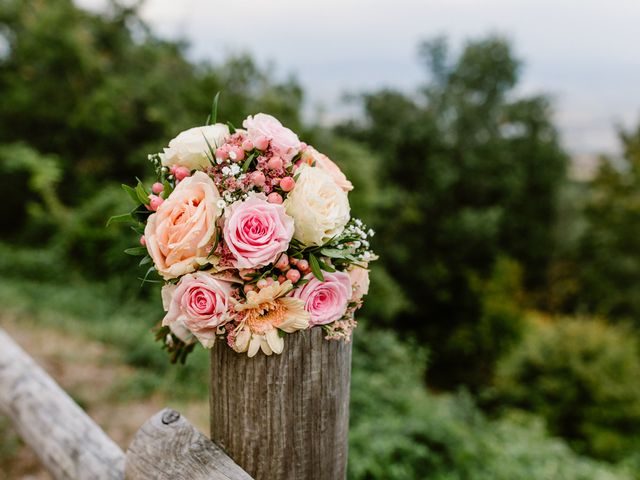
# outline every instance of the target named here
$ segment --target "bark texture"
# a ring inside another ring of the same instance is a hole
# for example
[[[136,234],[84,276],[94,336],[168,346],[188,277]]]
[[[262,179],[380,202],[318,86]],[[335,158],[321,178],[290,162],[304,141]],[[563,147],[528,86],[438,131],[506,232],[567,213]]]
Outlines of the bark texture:
[[[217,446],[201,433],[176,411],[168,408],[156,414],[144,424],[136,434],[127,452],[126,459],[126,480],[251,480],[250,476],[245,472]]]
[[[286,335],[283,354],[267,356],[260,352],[253,358],[235,352],[221,342],[217,342],[211,352],[211,438],[246,471],[257,480],[337,480],[346,478],[349,393],[351,366],[351,344],[340,341],[326,341],[321,327],[316,327],[309,330]]]

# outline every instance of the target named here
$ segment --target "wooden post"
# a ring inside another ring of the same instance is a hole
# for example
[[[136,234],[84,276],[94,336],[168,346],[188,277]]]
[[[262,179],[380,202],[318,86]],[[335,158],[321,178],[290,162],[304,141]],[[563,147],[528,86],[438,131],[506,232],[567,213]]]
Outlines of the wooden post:
[[[309,330],[286,335],[284,352],[280,355],[265,356],[260,352],[253,358],[235,352],[221,342],[216,343],[211,353],[211,437],[236,463],[257,480],[337,480],[345,478],[348,442],[348,414],[351,359],[351,343],[324,340],[322,327],[315,327]]]

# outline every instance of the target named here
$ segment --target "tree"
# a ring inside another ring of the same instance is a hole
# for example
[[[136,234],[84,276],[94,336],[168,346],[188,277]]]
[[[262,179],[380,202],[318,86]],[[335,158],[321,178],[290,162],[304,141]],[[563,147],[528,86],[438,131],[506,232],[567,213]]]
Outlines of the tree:
[[[519,267],[504,268],[514,261],[521,265],[524,285],[533,289],[542,287],[553,250],[553,227],[558,189],[564,180],[567,158],[559,146],[547,98],[540,96],[518,98],[515,94],[520,65],[506,40],[493,37],[468,43],[458,58],[452,58],[443,38],[422,44],[421,56],[430,74],[429,82],[414,96],[391,90],[363,94],[364,119],[349,121],[337,128],[339,133],[361,141],[382,157],[383,187],[394,193],[395,198],[378,223],[379,237],[377,246],[393,278],[398,281],[411,303],[393,325],[396,329],[415,331],[434,353],[428,377],[434,385],[450,387],[461,382],[476,387],[489,381],[496,358],[518,337],[517,297],[506,293],[519,291]],[[496,289],[487,285],[501,285],[506,289],[502,299],[513,304],[499,315],[489,314],[490,304],[482,298]]]
[[[640,126],[634,131],[621,131],[622,155],[618,157],[602,157],[596,176],[588,183],[584,213],[586,224],[573,264],[578,281],[577,296],[577,308],[613,319],[633,320],[637,325],[640,317],[640,296],[638,292],[638,273],[640,269],[640,167]]]

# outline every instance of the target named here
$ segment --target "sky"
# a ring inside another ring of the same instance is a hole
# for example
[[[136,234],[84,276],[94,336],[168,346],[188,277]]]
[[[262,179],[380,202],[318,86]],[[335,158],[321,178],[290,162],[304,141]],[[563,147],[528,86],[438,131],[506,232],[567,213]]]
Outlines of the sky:
[[[576,157],[588,158],[603,152],[617,152],[616,124],[632,128],[640,119],[640,2],[636,0],[396,0],[392,1],[364,0],[147,0],[140,11],[143,17],[161,36],[187,39],[191,45],[188,55],[195,60],[221,61],[228,53],[247,51],[264,64],[272,63],[281,78],[293,73],[304,88],[307,98],[306,110],[313,113],[321,105],[329,121],[346,113],[342,94],[374,90],[383,87],[392,87],[411,92],[425,79],[425,71],[418,61],[417,48],[421,41],[439,35],[447,35],[455,52],[467,40],[493,33],[501,34],[512,41],[516,54],[524,62],[518,93],[525,94],[545,93],[553,97],[556,122],[560,129],[563,145]],[[76,0],[82,7],[101,9],[105,0]]]

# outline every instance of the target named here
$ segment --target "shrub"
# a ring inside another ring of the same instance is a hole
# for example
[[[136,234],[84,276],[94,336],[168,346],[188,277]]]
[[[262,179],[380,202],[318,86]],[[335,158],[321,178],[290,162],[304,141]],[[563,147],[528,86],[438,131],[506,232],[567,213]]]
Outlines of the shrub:
[[[626,475],[596,461],[584,458],[575,453],[561,440],[549,437],[541,420],[525,414],[492,422],[476,406],[466,393],[439,395],[430,394],[422,385],[425,351],[400,342],[393,333],[359,328],[355,335],[351,409],[349,479],[394,479],[427,478],[431,480],[518,480],[544,479],[548,480],[629,479]]]
[[[533,323],[521,346],[500,363],[495,385],[490,394],[491,400],[512,407],[518,407],[543,416],[552,432],[567,439],[576,451],[610,460],[618,460],[638,449],[640,445],[640,362],[638,355],[637,338],[623,327],[608,325],[596,320],[571,319],[552,323]]]

